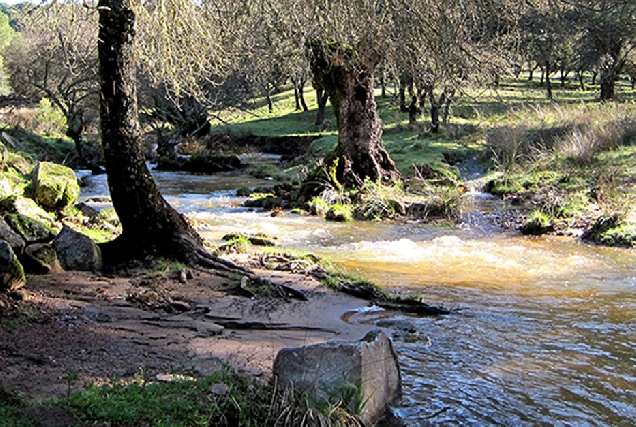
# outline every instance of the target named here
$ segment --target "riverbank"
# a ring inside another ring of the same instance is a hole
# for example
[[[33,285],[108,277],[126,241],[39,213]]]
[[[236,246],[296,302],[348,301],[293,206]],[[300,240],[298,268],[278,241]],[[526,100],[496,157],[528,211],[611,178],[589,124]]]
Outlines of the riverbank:
[[[80,391],[84,382],[104,384],[116,377],[129,380],[142,371],[151,379],[184,371],[199,376],[211,375],[226,362],[236,370],[265,380],[270,377],[273,360],[279,349],[334,340],[358,340],[374,327],[373,319],[362,314],[369,302],[326,289],[310,276],[279,272],[259,271],[258,275],[275,283],[290,286],[306,295],[307,301],[270,298],[255,299],[238,295],[238,285],[231,280],[203,271],[195,271],[192,278],[181,284],[176,277],[143,278],[147,271],[129,271],[128,277],[107,277],[90,273],[70,272],[34,277],[19,294],[20,301],[4,300],[0,336],[3,346],[0,358],[4,387],[28,399],[37,401],[62,397],[67,392],[69,372],[77,374],[71,391]]]

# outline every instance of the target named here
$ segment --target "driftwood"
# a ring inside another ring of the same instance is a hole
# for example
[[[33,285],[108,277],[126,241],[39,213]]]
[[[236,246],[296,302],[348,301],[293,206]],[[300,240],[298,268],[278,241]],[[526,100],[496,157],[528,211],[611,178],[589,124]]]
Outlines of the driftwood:
[[[305,326],[291,325],[284,323],[268,323],[256,321],[247,321],[225,320],[214,320],[214,323],[222,326],[227,329],[240,330],[296,330],[319,331],[334,333],[338,333],[336,331],[328,329],[317,327]]]
[[[396,298],[391,301],[374,301],[375,304],[383,308],[392,310],[401,311],[406,313],[429,316],[444,315],[450,314],[454,311],[452,311],[443,307],[429,305],[420,301]]]
[[[339,281],[340,291],[356,297],[367,300],[380,307],[391,310],[400,311],[406,313],[427,316],[447,315],[459,310],[452,310],[437,306],[433,306],[414,299],[407,299],[385,293],[375,285],[363,281],[354,283]]]

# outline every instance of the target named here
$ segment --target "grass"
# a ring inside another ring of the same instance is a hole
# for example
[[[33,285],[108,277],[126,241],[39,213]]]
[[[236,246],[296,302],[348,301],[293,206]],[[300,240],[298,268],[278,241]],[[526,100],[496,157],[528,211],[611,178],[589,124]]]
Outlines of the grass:
[[[231,425],[258,426],[272,423],[275,414],[271,413],[269,406],[271,399],[269,391],[265,386],[256,383],[249,378],[231,373],[228,368],[208,377],[199,378],[193,381],[153,382],[140,378],[129,384],[118,381],[103,386],[87,385],[84,391],[71,395],[69,399],[62,399],[54,404],[69,407],[84,423],[109,423],[113,425],[182,425],[186,426]]]
[[[193,377],[185,373],[173,375],[173,381],[161,382],[150,380],[142,371],[131,380],[126,381],[115,379],[104,385],[85,384],[84,390],[44,404],[67,408],[75,414],[83,425],[148,426],[258,426],[275,425],[283,427],[314,426],[363,425],[357,417],[362,407],[356,387],[344,385],[339,389],[334,391],[327,402],[314,399],[310,395],[295,393],[293,389],[279,389],[276,384],[259,382],[248,376],[235,373],[226,367],[211,375],[203,377]],[[0,387],[0,426],[28,426],[34,424],[20,414],[20,410],[30,405]],[[69,382],[77,378],[69,373]]]

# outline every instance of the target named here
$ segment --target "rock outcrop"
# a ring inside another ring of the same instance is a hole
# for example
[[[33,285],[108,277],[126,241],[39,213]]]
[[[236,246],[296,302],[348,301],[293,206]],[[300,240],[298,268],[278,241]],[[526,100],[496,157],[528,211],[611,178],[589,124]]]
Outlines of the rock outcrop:
[[[375,331],[368,334],[363,340],[356,342],[330,342],[295,348],[285,348],[280,350],[274,362],[274,375],[278,380],[281,387],[292,387],[297,392],[310,394],[320,401],[334,404],[340,401],[354,413],[358,413],[360,417],[365,423],[372,424],[378,421],[386,412],[390,405],[400,397],[401,391],[400,369],[396,354],[388,337],[380,331]]]

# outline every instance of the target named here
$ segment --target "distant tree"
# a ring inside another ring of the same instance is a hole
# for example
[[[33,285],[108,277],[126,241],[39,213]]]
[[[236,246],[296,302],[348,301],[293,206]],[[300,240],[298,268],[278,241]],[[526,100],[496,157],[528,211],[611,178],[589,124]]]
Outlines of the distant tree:
[[[561,3],[547,0],[532,0],[527,3],[528,6],[519,20],[520,37],[521,41],[520,46],[526,57],[537,64],[543,72],[542,81],[545,85],[547,98],[552,100],[552,85],[551,74],[558,68],[561,73],[561,84],[565,85],[565,78],[574,65],[575,57],[573,45],[576,41],[576,34],[571,17],[568,13],[569,7]]]
[[[579,25],[582,31],[579,43],[587,57],[583,59],[588,63],[597,63],[600,73],[600,92],[599,97],[602,102],[615,98],[615,82],[625,66],[631,53],[636,46],[636,2],[629,0],[560,0],[572,7],[577,11]]]
[[[92,164],[92,159],[87,158],[83,137],[85,125],[84,113],[88,107],[96,108],[98,89],[97,64],[97,16],[95,9],[77,4],[60,2],[36,8],[23,19],[24,28],[6,50],[6,64],[12,89],[16,94],[38,98],[46,97],[60,109],[66,118],[67,134],[75,142],[79,156],[85,163]]]
[[[4,13],[0,11],[0,95],[7,95],[10,91],[4,66],[4,56],[3,58],[4,51],[15,37],[16,34],[14,29],[10,25],[8,16]]]

